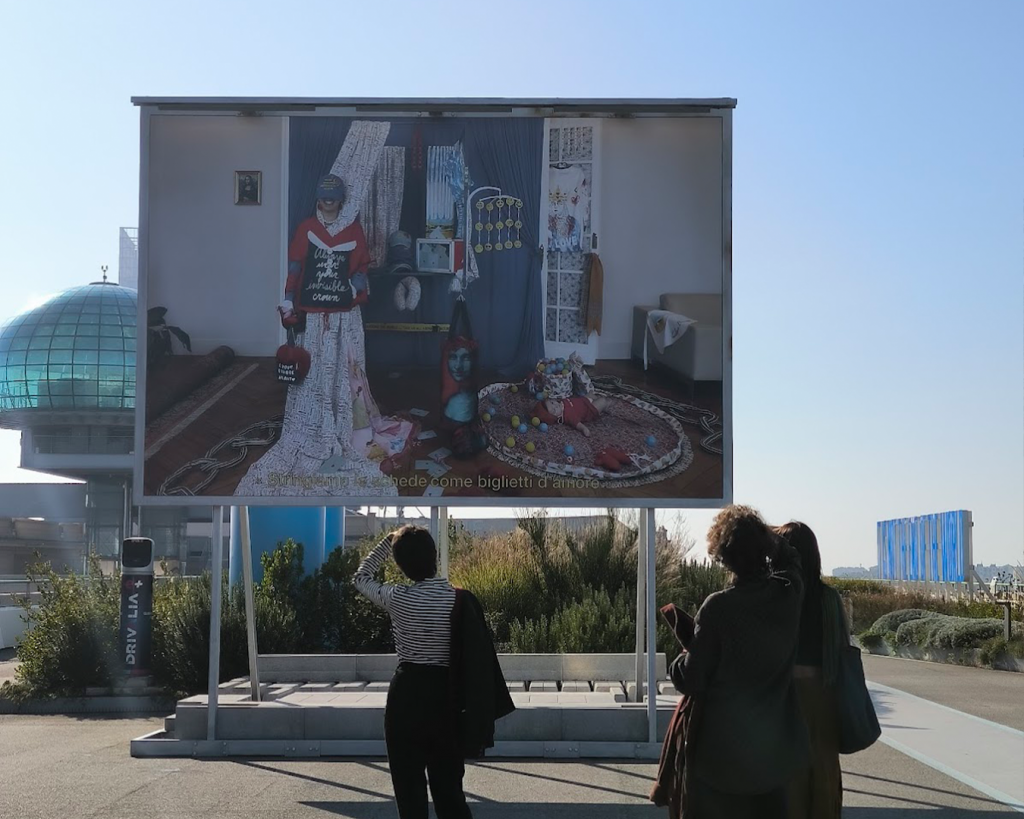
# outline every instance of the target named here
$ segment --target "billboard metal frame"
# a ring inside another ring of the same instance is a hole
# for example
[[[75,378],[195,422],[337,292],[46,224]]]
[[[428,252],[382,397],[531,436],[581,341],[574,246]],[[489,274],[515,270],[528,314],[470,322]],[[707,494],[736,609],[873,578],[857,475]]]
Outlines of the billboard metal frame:
[[[632,118],[655,117],[684,118],[717,118],[721,124],[722,166],[722,327],[722,496],[711,498],[540,498],[399,496],[390,502],[423,507],[525,507],[589,508],[598,505],[605,508],[670,509],[718,509],[733,502],[732,241],[732,112],[737,100],[730,98],[694,99],[566,99],[250,98],[132,97],[132,102],[140,108],[139,256],[137,360],[143,363],[137,369],[134,488],[135,502],[141,506],[269,506],[292,507],[335,505],[362,506],[378,504],[380,497],[260,497],[188,495],[144,495],[146,366],[149,253],[150,134],[152,116],[281,116],[286,130],[282,154],[283,184],[287,185],[288,153],[287,118],[292,116],[441,117],[554,117]],[[282,214],[282,230],[287,231],[287,213]]]

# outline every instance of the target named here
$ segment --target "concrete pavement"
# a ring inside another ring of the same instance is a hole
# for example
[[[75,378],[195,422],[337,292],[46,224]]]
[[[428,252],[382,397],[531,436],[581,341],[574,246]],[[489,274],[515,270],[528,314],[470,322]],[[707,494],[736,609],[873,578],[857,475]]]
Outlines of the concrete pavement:
[[[395,816],[386,760],[241,760],[131,759],[128,750],[129,739],[160,728],[161,719],[144,719],[10,715],[0,717],[0,817],[94,817],[162,819],[340,817],[363,819]],[[865,656],[865,667],[880,704],[884,740],[863,753],[843,758],[845,801],[844,816],[856,819],[970,819],[1021,814],[991,795],[993,788],[982,780],[992,772],[1004,794],[1015,787],[1013,755],[1018,745],[1024,675]],[[489,759],[467,766],[466,786],[476,818],[527,816],[531,819],[634,819],[666,815],[645,800],[657,766],[643,761],[536,761]],[[984,759],[993,749],[1002,755],[1002,763]],[[992,745],[993,736],[1007,741],[1001,750]],[[915,754],[900,753],[896,745]]]
[[[1024,730],[1024,674],[864,654],[863,661],[866,676],[873,681],[945,706],[1019,730]]]
[[[285,819],[340,816],[361,819],[395,816],[386,760],[256,760],[130,759],[127,739],[158,728],[160,720],[17,716],[0,716],[0,815],[28,819],[107,817],[111,819],[207,819],[243,817]],[[645,799],[657,766],[640,762],[556,762],[489,759],[467,766],[466,785],[476,819],[526,816],[530,819],[630,819],[665,816]],[[989,797],[880,743],[863,753],[843,758],[846,805],[843,816],[858,819],[890,819],[927,816],[931,819],[969,819],[1018,814]]]

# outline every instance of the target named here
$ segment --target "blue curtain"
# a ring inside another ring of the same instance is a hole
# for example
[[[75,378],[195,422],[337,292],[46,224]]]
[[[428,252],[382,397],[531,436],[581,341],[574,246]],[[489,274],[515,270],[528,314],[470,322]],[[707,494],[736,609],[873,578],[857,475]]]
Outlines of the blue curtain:
[[[523,247],[517,250],[481,254],[478,258],[480,277],[469,289],[467,299],[475,327],[485,328],[481,341],[482,366],[493,366],[505,378],[520,379],[533,369],[543,354],[543,338],[541,278],[542,260],[539,237],[543,123],[540,118],[473,119],[466,129],[466,160],[476,186],[493,185],[523,200]]]
[[[482,254],[477,258],[481,275],[467,293],[474,333],[480,343],[480,366],[503,377],[522,378],[543,354],[542,298],[540,280],[539,226],[543,123],[539,118],[505,119],[393,119],[387,144],[406,147],[406,176],[401,227],[415,239],[423,236],[425,221],[425,178],[411,167],[411,149],[417,137],[425,154],[430,145],[452,145],[461,140],[475,186],[492,185],[523,200],[523,248],[506,252]],[[299,222],[313,213],[318,178],[328,172],[348,132],[351,119],[335,117],[293,117],[290,122],[289,239]],[[454,306],[454,296],[448,292],[449,277],[423,275],[421,303],[414,312],[396,310],[392,295],[399,278],[375,274],[371,276],[371,300],[363,310],[365,322],[448,323]],[[441,336],[432,334],[392,333],[367,333],[367,363],[370,368],[440,367]]]

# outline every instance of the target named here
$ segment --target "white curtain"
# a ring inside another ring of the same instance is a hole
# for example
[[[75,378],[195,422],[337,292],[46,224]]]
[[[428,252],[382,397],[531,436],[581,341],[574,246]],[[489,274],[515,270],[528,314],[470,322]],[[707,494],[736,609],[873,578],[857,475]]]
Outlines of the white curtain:
[[[370,459],[353,444],[353,388],[365,370],[365,339],[360,307],[347,312],[309,314],[301,344],[310,354],[312,367],[304,380],[288,389],[281,439],[251,467],[234,492],[238,496],[333,496],[370,497],[398,495],[394,483],[381,472],[378,462]],[[358,218],[379,164],[389,130],[389,122],[354,122],[331,170],[345,181],[347,198],[339,218],[329,226],[333,236]],[[398,447],[408,429],[400,428],[392,439]],[[377,419],[377,425],[387,425],[391,419]]]
[[[387,239],[399,226],[403,202],[405,166],[405,147],[385,147],[369,186],[366,201],[361,211],[360,218],[367,239],[373,267],[383,267],[386,263]]]

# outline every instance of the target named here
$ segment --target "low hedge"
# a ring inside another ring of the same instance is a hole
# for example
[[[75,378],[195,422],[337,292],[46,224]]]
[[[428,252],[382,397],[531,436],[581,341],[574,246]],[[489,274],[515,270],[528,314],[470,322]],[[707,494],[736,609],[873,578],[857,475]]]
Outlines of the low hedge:
[[[894,611],[880,617],[860,637],[862,644],[868,647],[874,647],[884,641],[897,646],[914,646],[926,649],[949,650],[964,650],[983,649],[983,662],[989,662],[1003,651],[1012,653],[1018,650],[1017,645],[1024,643],[1024,627],[1019,623],[1013,623],[1011,641],[1006,641],[1004,637],[1004,624],[1001,619],[960,617],[922,609],[917,608]]]

